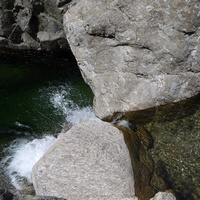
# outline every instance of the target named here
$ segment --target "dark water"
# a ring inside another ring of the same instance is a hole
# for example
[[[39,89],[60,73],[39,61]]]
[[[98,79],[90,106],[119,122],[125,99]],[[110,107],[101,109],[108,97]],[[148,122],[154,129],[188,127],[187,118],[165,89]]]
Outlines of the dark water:
[[[56,113],[55,109],[49,101],[49,97],[50,93],[55,91],[58,87],[66,87],[71,88],[70,98],[80,106],[84,106],[91,105],[92,93],[81,77],[81,76],[75,62],[71,61],[57,60],[54,58],[48,58],[41,62],[37,62],[32,59],[25,62],[21,60],[0,60],[0,135],[13,135],[27,132],[26,131],[34,133],[41,132],[50,132],[57,131],[61,121],[65,120],[63,115]],[[19,124],[25,125],[20,127]],[[34,59],[40,59],[39,57]]]
[[[142,142],[137,144],[136,141],[137,148],[131,144],[132,150],[130,147],[132,156],[134,162],[133,167],[136,172],[139,171],[135,176],[137,175],[139,180],[139,186],[143,180],[143,185],[150,183],[152,184],[154,189],[158,191],[164,191],[171,188],[177,196],[178,200],[200,200],[200,119],[200,93],[192,98],[175,103],[170,103],[166,105],[160,106],[139,111],[131,112],[125,114],[125,119],[129,119],[132,124],[132,128]],[[139,154],[141,155],[137,161],[137,155],[134,154],[135,149],[142,149],[140,144],[144,144],[147,153],[143,152]],[[137,165],[138,160],[142,162],[148,167],[145,171],[139,164]],[[126,135],[128,141],[135,140],[131,135]],[[153,169],[157,176],[152,175]],[[148,177],[152,177],[150,182]],[[165,185],[161,180],[165,180]],[[142,173],[144,175],[140,178]],[[141,168],[144,171],[140,171]]]
[[[89,87],[85,83],[82,78],[74,58],[70,57],[65,59],[56,57],[47,56],[31,56],[33,55],[19,57],[15,56],[4,56],[0,55],[0,159],[4,158],[8,154],[5,150],[15,139],[24,138],[29,139],[40,138],[45,135],[58,133],[61,129],[61,127],[67,120],[72,122],[83,115],[93,111],[86,109],[81,115],[78,111],[84,108],[90,108],[92,104],[93,95]],[[5,171],[1,165],[1,180],[0,187],[4,186],[2,171]]]

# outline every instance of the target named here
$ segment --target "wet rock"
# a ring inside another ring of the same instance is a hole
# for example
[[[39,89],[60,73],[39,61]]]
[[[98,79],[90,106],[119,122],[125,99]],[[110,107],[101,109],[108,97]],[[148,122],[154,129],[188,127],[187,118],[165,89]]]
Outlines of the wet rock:
[[[146,110],[135,112],[125,113],[122,118],[124,120],[132,120],[138,127],[143,126],[137,131],[141,132],[144,128],[148,133],[147,135],[143,134],[141,138],[139,133],[138,137],[141,139],[136,143],[137,139],[128,139],[130,147],[136,152],[141,148],[141,144],[144,145],[146,150],[151,157],[153,165],[153,168],[149,168],[149,173],[153,176],[146,175],[144,176],[149,178],[146,181],[150,179],[150,185],[157,191],[164,191],[167,189],[171,189],[175,192],[179,199],[188,200],[198,200],[200,197],[200,168],[199,155],[200,147],[199,143],[200,139],[200,94],[186,101],[180,102],[157,107]],[[136,163],[136,166],[133,165],[134,173],[134,177],[140,181],[140,176],[137,176],[137,166],[141,165]],[[150,145],[148,149],[144,142],[151,138],[153,141],[153,145]],[[137,183],[135,179],[135,186],[137,186]],[[141,155],[145,155],[144,151]],[[137,159],[136,155],[133,159]],[[148,134],[150,134],[150,138],[149,137]],[[146,169],[144,171],[148,172]]]
[[[70,199],[94,199],[98,200],[107,199],[117,199],[121,200],[124,199],[135,200],[137,199],[134,194],[134,187],[131,163],[128,150],[123,139],[123,135],[119,130],[109,123],[103,122],[88,121],[86,122],[82,122],[74,126],[59,139],[36,164],[33,168],[32,175],[32,179],[37,195],[50,195]]]
[[[134,132],[131,130],[125,127],[118,127],[123,133],[124,134],[124,138],[129,150],[134,174],[135,189],[135,193],[137,197],[141,200],[145,200],[150,198],[153,197],[156,192],[156,190],[152,187],[151,182],[153,171],[153,161],[151,157],[145,149],[140,140],[136,132]]]

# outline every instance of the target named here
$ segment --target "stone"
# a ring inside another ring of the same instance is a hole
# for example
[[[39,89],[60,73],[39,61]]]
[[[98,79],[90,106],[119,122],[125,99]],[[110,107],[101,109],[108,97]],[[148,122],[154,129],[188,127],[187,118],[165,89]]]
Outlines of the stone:
[[[29,49],[35,49],[40,50],[40,43],[33,39],[33,37],[31,37],[31,35],[26,32],[22,34],[22,39],[25,44],[29,45]]]
[[[2,0],[0,3],[0,36],[10,41],[1,45],[1,46],[8,49],[23,50],[31,50],[56,51],[60,51],[58,52],[69,50],[69,46],[65,36],[63,28],[62,19],[63,12],[68,9],[69,3],[71,6],[72,1],[67,1],[59,0],[61,1],[28,0],[12,0],[8,1]],[[53,14],[55,9],[59,10],[59,17]],[[49,4],[51,4],[51,9],[49,8]]]
[[[56,0],[45,0],[44,3],[47,14],[48,13],[53,17],[59,20],[60,21],[62,21],[63,17],[62,12],[62,8],[61,10],[60,5],[58,8],[58,3],[60,3]]]
[[[29,8],[24,8],[26,9],[22,9],[18,12],[16,21],[22,30],[23,31],[29,32],[27,31],[29,31],[29,24],[32,17],[32,10]]]
[[[43,49],[50,50],[60,49],[61,48],[68,49],[69,46],[64,33],[63,27],[61,22],[53,18],[46,14],[42,13],[38,16],[39,22],[39,26],[37,36],[37,38],[41,44],[41,46]],[[63,43],[60,43],[61,42]]]
[[[132,166],[134,174],[134,178],[135,194],[138,198],[140,200],[146,200],[154,196],[154,194],[158,191],[156,190],[155,190],[151,183],[152,175],[154,171],[154,166],[152,157],[150,156],[144,147],[143,143],[140,140],[137,131],[133,131],[130,129],[126,127],[117,125],[117,128],[123,132],[125,141],[129,150],[130,155],[132,163]]]
[[[105,122],[89,121],[84,121],[74,126],[61,137],[34,166],[32,172],[32,181],[37,195],[54,196],[75,200],[76,199],[88,200],[92,199],[99,200],[105,199],[114,200],[134,200],[138,199],[134,195],[134,186],[132,168],[128,150],[124,141],[122,132],[121,132],[111,124]]]
[[[158,192],[154,197],[149,200],[176,200],[176,197],[170,192]]]
[[[94,109],[97,116],[102,119],[116,112],[125,112],[144,109],[172,102],[176,102],[194,96],[200,92],[200,45],[199,38],[200,34],[199,5],[199,0],[189,1],[154,1],[126,0],[122,1],[118,0],[97,1],[93,0],[80,0],[65,13],[64,18],[64,28],[72,51],[76,58],[81,71],[84,78],[91,88],[95,96],[94,101]]]
[[[200,199],[200,164],[199,160],[200,142],[200,95],[199,95],[187,101],[180,102],[179,105],[174,106],[172,105],[157,108],[155,115],[149,123],[145,124],[145,126],[148,131],[152,135],[154,143],[153,144],[153,148],[149,150],[153,158],[154,162],[154,170],[163,177],[164,180],[169,183],[174,192],[176,192],[177,196],[181,199],[188,200],[186,199],[196,200]]]

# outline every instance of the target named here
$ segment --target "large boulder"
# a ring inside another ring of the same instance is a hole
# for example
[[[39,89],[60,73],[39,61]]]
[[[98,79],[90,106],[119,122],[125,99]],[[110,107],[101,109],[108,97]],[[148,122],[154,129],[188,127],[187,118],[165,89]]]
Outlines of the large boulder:
[[[131,163],[128,150],[124,141],[122,132],[109,123],[103,122],[87,121],[89,122],[82,122],[74,126],[59,139],[36,164],[33,168],[32,175],[32,179],[37,195],[53,196],[66,198],[67,199],[78,199],[87,200],[91,199],[100,200],[104,199],[115,200],[132,200],[137,199],[134,195],[134,184]]]
[[[89,84],[95,94],[94,104],[95,114],[101,118],[104,118],[116,112],[126,112],[126,111],[142,109],[177,101],[187,98],[199,93],[200,89],[200,44],[199,40],[200,32],[200,14],[199,0],[189,1],[184,1],[180,0],[174,1],[157,1],[151,0],[147,1],[135,0],[104,0],[100,1],[92,0],[79,0],[76,5],[70,8],[64,16],[64,26],[67,38],[73,52],[77,60],[85,81]]]

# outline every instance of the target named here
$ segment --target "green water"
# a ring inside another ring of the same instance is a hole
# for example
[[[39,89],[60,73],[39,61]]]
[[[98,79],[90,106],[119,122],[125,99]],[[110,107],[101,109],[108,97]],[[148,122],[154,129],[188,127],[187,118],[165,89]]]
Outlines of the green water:
[[[171,188],[177,196],[178,200],[200,200],[200,158],[199,154],[200,150],[200,93],[192,98],[173,103],[138,111],[133,111],[125,114],[124,118],[132,123],[132,134],[125,132],[126,136],[126,140],[129,146],[133,163],[133,169],[137,172],[133,175],[138,182],[135,181],[135,185],[140,189],[135,190],[141,195],[148,193],[149,187],[151,187],[157,191],[164,191]],[[141,193],[140,184],[144,187]],[[134,152],[142,151],[138,153]]]
[[[66,121],[66,112],[64,113],[56,108],[51,101],[52,96],[59,92],[67,91],[69,93],[65,99],[68,98],[72,105],[67,106],[78,106],[79,108],[91,105],[92,101],[93,95],[90,89],[84,82],[74,59],[70,57],[65,59],[48,56],[47,58],[44,56],[34,56],[30,55],[25,57],[7,56],[6,57],[1,55],[0,58],[0,138],[1,148],[6,143],[18,137],[41,135],[48,133],[52,134],[57,132],[61,129],[61,125]]]

